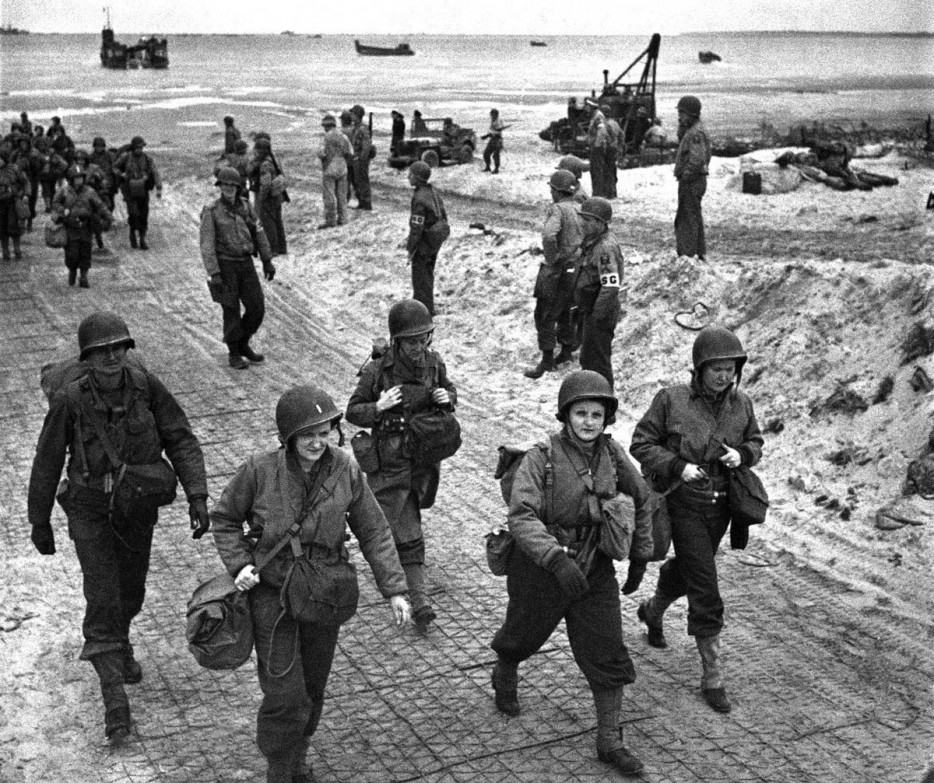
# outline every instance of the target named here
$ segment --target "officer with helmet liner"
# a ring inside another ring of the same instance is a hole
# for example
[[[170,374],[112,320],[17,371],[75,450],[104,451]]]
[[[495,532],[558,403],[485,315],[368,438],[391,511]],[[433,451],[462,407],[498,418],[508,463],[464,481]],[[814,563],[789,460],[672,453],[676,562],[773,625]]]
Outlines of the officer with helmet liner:
[[[725,690],[719,650],[719,637],[724,624],[724,606],[719,591],[715,555],[732,516],[728,505],[729,471],[741,466],[752,467],[761,459],[763,440],[750,397],[738,389],[747,355],[737,335],[722,326],[710,325],[700,331],[692,347],[693,370],[690,383],[669,387],[658,392],[634,431],[630,451],[658,492],[666,492],[674,555],[661,566],[654,596],[638,605],[638,618],[647,625],[649,645],[659,648],[668,647],[663,630],[663,613],[673,602],[686,595],[688,602],[688,634],[695,637],[702,664],[701,692],[709,705],[717,712],[727,712],[732,708]]]
[[[98,675],[105,708],[105,734],[112,743],[126,739],[131,727],[130,707],[124,684],[138,683],[143,675],[129,640],[130,624],[143,606],[153,532],[158,516],[158,505],[167,501],[147,495],[129,504],[116,502],[122,485],[134,474],[158,476],[160,492],[174,495],[177,475],[188,499],[193,538],[200,538],[209,528],[206,475],[202,451],[182,408],[160,380],[137,361],[127,361],[127,350],[136,346],[124,320],[113,313],[96,312],[83,319],[77,331],[83,373],[66,381],[51,395],[50,406],[39,437],[29,484],[28,513],[34,546],[43,556],[57,552],[50,517],[56,499],[65,511],[83,577],[86,608],[83,624],[84,644],[80,658],[91,661]],[[68,454],[67,481],[58,483]]]
[[[678,256],[694,256],[701,260],[706,259],[706,247],[701,202],[707,187],[708,168],[711,157],[711,145],[704,126],[700,119],[701,103],[697,97],[688,95],[681,98],[677,104],[678,118],[678,138],[679,142],[674,165],[674,175],[678,182],[678,204],[675,220],[676,248]]]
[[[612,388],[614,382],[612,364],[612,343],[616,326],[620,318],[623,292],[624,257],[618,240],[610,229],[612,206],[606,199],[595,197],[584,202],[580,209],[580,214],[584,236],[581,247],[580,268],[575,293],[576,320],[580,324],[582,337],[580,359],[581,368],[598,372],[606,378]]]
[[[53,198],[51,219],[57,223],[64,223],[66,230],[66,242],[64,250],[64,259],[68,272],[68,284],[73,287],[77,277],[80,287],[89,288],[88,273],[91,265],[92,253],[92,239],[95,231],[109,228],[111,221],[111,214],[99,196],[87,183],[87,172],[79,166],[72,166],[67,173],[68,185],[57,192]]]
[[[579,343],[571,316],[577,260],[583,235],[581,223],[574,197],[577,187],[576,177],[569,170],[559,169],[550,176],[549,185],[553,202],[549,207],[542,232],[542,242],[544,257],[539,269],[533,294],[536,300],[534,320],[541,357],[537,365],[523,372],[527,378],[536,379],[555,369],[559,364],[571,361]],[[554,348],[560,341],[562,350],[555,357]]]
[[[259,573],[253,564],[286,536],[294,522],[300,523],[297,539],[301,549],[310,559],[347,558],[347,526],[357,539],[383,596],[388,598],[396,621],[400,626],[411,618],[405,579],[387,522],[358,465],[333,442],[343,443],[339,425],[341,415],[329,394],[311,384],[290,388],[279,399],[275,414],[281,449],[252,456],[237,470],[212,512],[214,537],[220,556],[239,590],[248,591],[258,660],[257,671],[263,698],[258,712],[256,742],[268,765],[267,783],[289,783],[314,779],[305,756],[321,717],[327,681],[341,626],[313,624],[296,619],[280,606],[280,590],[296,557],[291,546],[284,546]],[[243,535],[245,522],[250,530]]]
[[[277,272],[271,258],[271,251],[263,228],[243,194],[240,175],[235,168],[223,167],[218,173],[215,185],[221,189],[221,197],[202,211],[200,229],[201,256],[209,279],[209,288],[213,300],[221,305],[223,314],[223,339],[228,348],[228,364],[235,369],[246,369],[249,363],[262,363],[265,357],[250,347],[249,342],[262,323],[265,311],[263,291],[253,262],[253,256],[259,254],[265,278],[271,282]]]
[[[496,707],[511,717],[521,713],[517,690],[519,665],[540,650],[563,618],[574,657],[592,692],[597,718],[597,757],[624,774],[637,774],[644,765],[624,747],[620,723],[624,685],[635,682],[635,669],[623,639],[619,592],[613,560],[645,561],[653,548],[650,495],[645,483],[621,446],[603,432],[613,422],[619,404],[603,375],[582,369],[567,375],[559,389],[557,418],[564,426],[547,441],[527,450],[516,471],[509,501],[508,526],[515,543],[507,565],[508,603],[505,620],[490,645],[499,657],[491,675]],[[604,544],[603,529],[612,518],[615,531],[623,531],[614,548]],[[632,530],[631,545],[627,533]]]
[[[355,454],[367,472],[368,481],[389,522],[407,580],[417,628],[423,633],[437,616],[428,600],[425,585],[425,544],[420,510],[433,506],[440,478],[440,463],[424,466],[415,464],[408,452],[406,441],[406,423],[413,413],[438,407],[453,411],[458,393],[448,377],[444,361],[438,353],[429,348],[435,326],[427,309],[420,301],[409,299],[393,304],[388,317],[391,346],[361,369],[359,382],[349,401],[346,414],[349,422],[372,432],[365,455],[357,437],[353,442]]]

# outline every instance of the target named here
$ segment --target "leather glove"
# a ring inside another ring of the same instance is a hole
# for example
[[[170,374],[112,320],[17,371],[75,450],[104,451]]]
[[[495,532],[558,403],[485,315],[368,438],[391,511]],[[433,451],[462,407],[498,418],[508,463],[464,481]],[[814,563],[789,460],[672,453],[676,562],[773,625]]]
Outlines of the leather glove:
[[[49,523],[32,526],[31,539],[38,552],[43,555],[54,555],[56,552],[53,529]]]
[[[589,585],[585,576],[579,567],[568,556],[565,552],[561,551],[558,556],[554,558],[550,566],[551,571],[557,579],[563,592],[573,600],[578,600],[588,591]]]
[[[275,278],[276,269],[273,263],[271,261],[263,263],[263,269],[265,278],[267,281],[271,281]]]
[[[210,528],[210,519],[207,506],[206,499],[202,497],[196,497],[189,500],[189,511],[192,534],[192,538],[196,540],[201,538]]]
[[[634,560],[630,560],[628,569],[627,578],[621,590],[624,595],[628,595],[633,593],[639,588],[647,569],[647,563],[644,561]]]

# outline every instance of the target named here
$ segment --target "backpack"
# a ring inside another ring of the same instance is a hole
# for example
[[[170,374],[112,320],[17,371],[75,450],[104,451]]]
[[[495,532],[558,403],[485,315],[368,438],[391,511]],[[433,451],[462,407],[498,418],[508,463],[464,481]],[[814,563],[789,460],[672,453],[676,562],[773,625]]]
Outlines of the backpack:
[[[430,253],[434,254],[439,252],[444,242],[449,238],[451,231],[450,226],[447,220],[446,212],[436,192],[432,191],[432,195],[434,199],[436,219],[432,224],[424,229],[422,236]]]

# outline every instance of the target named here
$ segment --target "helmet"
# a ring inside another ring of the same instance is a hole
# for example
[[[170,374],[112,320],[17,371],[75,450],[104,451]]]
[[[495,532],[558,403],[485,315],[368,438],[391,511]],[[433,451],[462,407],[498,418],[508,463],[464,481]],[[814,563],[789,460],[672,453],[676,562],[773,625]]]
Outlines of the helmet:
[[[131,147],[142,147],[146,146],[146,142],[144,141],[143,137],[137,135],[132,138],[131,143]]]
[[[287,445],[293,437],[310,428],[329,422],[336,423],[341,419],[342,413],[338,411],[333,400],[327,393],[317,386],[309,384],[292,387],[281,395],[276,407],[276,423],[282,443]]]
[[[577,188],[577,178],[570,170],[560,169],[553,172],[549,180],[549,185],[552,190],[569,194],[573,194]]]
[[[321,121],[322,126],[329,126],[336,127],[336,120],[332,114],[326,114]]]
[[[342,111],[340,115],[340,121],[342,125],[349,125],[353,123],[353,114],[349,111]]]
[[[688,95],[683,97],[678,101],[677,108],[678,111],[682,111],[695,117],[699,117],[701,112],[701,101],[695,96]]]
[[[615,421],[615,414],[618,408],[618,400],[613,394],[609,381],[600,373],[590,370],[578,370],[568,375],[561,384],[558,397],[558,411],[555,418],[565,423],[568,410],[573,403],[583,400],[597,400],[604,403],[606,411],[605,424],[609,425]]]
[[[235,153],[242,154],[246,153],[248,149],[248,143],[242,139],[238,139],[234,144],[234,149]]]
[[[261,139],[266,139],[271,141],[271,136],[268,132],[264,131],[256,131],[253,135],[254,141]]]
[[[427,308],[422,302],[412,299],[406,299],[394,304],[389,312],[388,323],[391,341],[403,337],[411,337],[432,332],[434,328],[432,318]]]
[[[271,151],[271,142],[268,138],[264,137],[257,137],[254,142],[254,149],[269,152]]]
[[[228,115],[223,118],[223,122],[227,125],[232,125],[234,121],[234,117]]]
[[[409,167],[409,172],[414,175],[423,182],[428,182],[431,176],[431,167],[423,161],[419,160],[412,163]]]
[[[230,166],[226,166],[220,168],[216,176],[215,186],[219,186],[223,184],[242,185],[242,180],[238,170]]]
[[[702,369],[703,365],[712,361],[732,359],[736,361],[737,376],[741,374],[742,367],[747,362],[747,355],[740,341],[734,333],[724,327],[717,325],[710,325],[703,328],[698,334],[693,346],[692,355],[694,368],[698,371]]]
[[[84,149],[78,149],[74,151],[73,156],[76,161],[79,160],[90,161],[90,155],[88,151]]]
[[[106,148],[106,143],[103,137],[98,136],[93,139],[92,147],[96,149],[99,148]]]
[[[590,170],[590,166],[589,162],[585,161],[574,155],[566,155],[559,160],[556,169],[569,171],[575,175],[578,180],[581,174]]]
[[[365,111],[364,107],[358,104],[356,104],[350,109],[350,113],[360,119],[365,115]]]
[[[607,199],[600,197],[592,197],[583,202],[580,208],[580,212],[581,216],[589,216],[600,220],[605,224],[609,224],[612,219],[612,207],[610,203]]]
[[[87,174],[85,169],[79,166],[75,165],[69,168],[66,175],[68,180],[71,181],[78,177],[86,179]]]
[[[124,345],[128,348],[135,348],[135,342],[131,337],[127,326],[124,320],[116,314],[108,312],[95,312],[85,318],[78,327],[78,340],[81,360],[85,359],[91,350],[106,346]]]

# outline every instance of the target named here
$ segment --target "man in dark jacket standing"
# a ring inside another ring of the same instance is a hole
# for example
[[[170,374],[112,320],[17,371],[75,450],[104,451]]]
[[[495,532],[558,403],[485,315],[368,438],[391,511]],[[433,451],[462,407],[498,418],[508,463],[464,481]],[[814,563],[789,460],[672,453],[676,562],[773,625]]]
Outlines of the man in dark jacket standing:
[[[140,682],[143,673],[129,641],[130,622],[142,609],[154,526],[158,517],[158,507],[173,498],[178,476],[188,499],[193,536],[198,539],[209,527],[205,465],[200,446],[181,407],[159,379],[135,362],[127,362],[127,349],[136,347],[125,322],[114,313],[96,312],[84,319],[77,330],[81,364],[51,396],[50,407],[40,434],[29,485],[28,512],[34,546],[43,556],[56,553],[50,517],[56,498],[64,509],[82,572],[86,609],[83,625],[85,642],[80,659],[91,661],[99,677],[105,709],[105,734],[112,743],[126,739],[131,728],[130,707],[123,684]],[[124,490],[145,476],[152,478],[155,494],[129,500]],[[66,483],[58,485],[66,455],[70,453]]]
[[[235,143],[241,139],[241,134],[234,124],[234,118],[228,115],[224,117],[225,131],[225,143],[224,154],[229,155],[235,152]]]
[[[201,255],[208,276],[212,299],[221,305],[223,313],[223,338],[228,347],[230,368],[243,370],[249,366],[247,362],[262,363],[265,357],[251,349],[249,342],[262,323],[265,311],[264,296],[253,262],[254,255],[260,255],[265,278],[272,282],[276,271],[264,229],[242,193],[240,176],[236,169],[225,167],[218,172],[216,184],[221,190],[221,197],[202,211],[200,230]]]
[[[431,167],[422,161],[415,161],[409,168],[409,182],[415,189],[411,202],[410,227],[407,243],[407,249],[411,266],[411,276],[414,299],[423,303],[432,316],[436,315],[433,294],[435,265],[440,248],[450,232],[445,209],[440,196],[428,182],[431,176]]]
[[[683,96],[678,103],[678,133],[679,143],[674,166],[674,175],[678,182],[678,205],[675,219],[676,247],[678,256],[695,256],[700,260],[705,260],[706,252],[701,202],[706,191],[709,161],[711,157],[711,146],[705,129],[700,119],[701,101],[693,96]]]
[[[122,182],[122,191],[128,214],[131,247],[147,250],[146,236],[148,229],[148,222],[150,198],[149,191],[155,189],[157,198],[162,198],[162,182],[154,162],[142,149],[147,145],[141,136],[134,136],[131,142],[131,150],[120,155],[114,167],[120,174]]]
[[[353,149],[353,182],[358,202],[357,209],[368,211],[372,210],[371,193],[369,176],[370,158],[372,143],[369,129],[363,122],[365,111],[362,105],[356,104],[349,110],[353,118],[353,124],[350,138]]]

